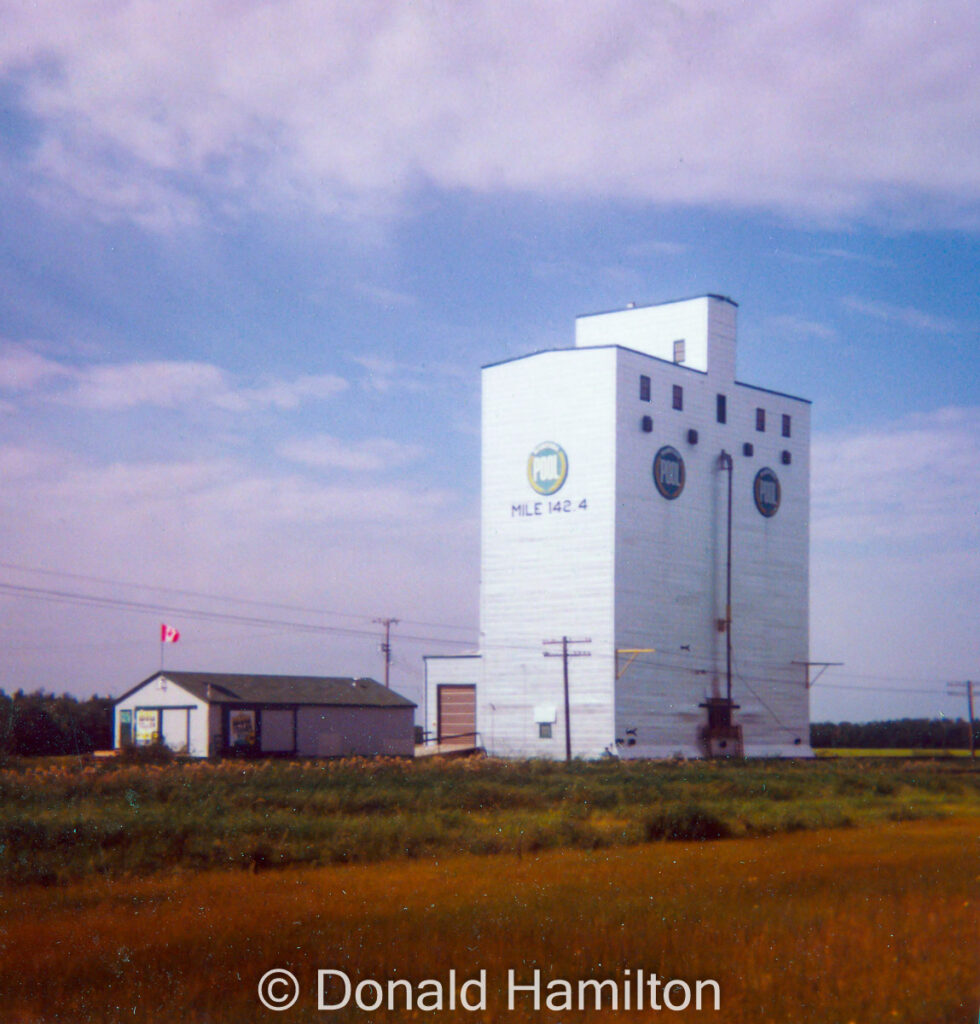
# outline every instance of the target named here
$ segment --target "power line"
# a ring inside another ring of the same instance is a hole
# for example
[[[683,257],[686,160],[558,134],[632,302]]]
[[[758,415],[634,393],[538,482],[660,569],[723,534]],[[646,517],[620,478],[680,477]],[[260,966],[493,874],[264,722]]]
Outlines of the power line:
[[[204,621],[223,622],[255,628],[276,629],[292,632],[358,637],[376,637],[374,630],[222,612],[176,604],[167,604],[111,597],[89,593],[0,582],[0,593],[15,598],[122,610],[142,614],[176,614]],[[12,563],[0,563],[0,567],[92,581],[258,606],[271,607],[322,614],[335,614],[359,620],[366,617],[279,604],[138,584],[19,566]],[[687,671],[698,676],[721,670],[714,658],[698,654],[691,659],[668,657],[661,653],[655,658],[638,657],[639,661],[656,668]],[[939,696],[947,681],[936,679],[936,689],[820,682],[822,688],[835,690],[918,694]],[[475,642],[428,635],[399,634],[399,639],[408,643],[420,643],[474,648]],[[522,644],[483,644],[480,651],[499,650],[524,651],[532,658],[537,646],[530,641]],[[845,679],[878,679],[884,681],[932,681],[925,678],[847,673]],[[785,684],[788,680],[772,676],[739,673],[740,679],[761,683]],[[431,627],[461,630],[465,627],[428,623]],[[615,655],[594,654],[594,656],[614,662]],[[757,662],[776,667],[779,662]],[[402,620],[406,623],[423,624],[415,620]]]
[[[228,622],[255,627],[282,627],[297,632],[373,637],[376,633],[371,630],[248,616],[177,605],[169,605],[115,598],[77,592],[22,586],[0,582],[0,593],[11,596],[54,603],[78,604],[91,607],[115,608],[136,613],[175,614],[205,621]],[[471,646],[470,642],[430,636],[404,635],[400,638],[407,641],[465,646]]]
[[[237,597],[187,589],[166,587],[56,570],[31,567],[16,563],[0,562],[0,568],[29,573],[157,592],[161,593],[214,600],[236,604],[264,607],[366,621],[371,621],[371,616],[307,606]],[[475,631],[470,627],[453,624],[429,622],[417,620],[402,620],[404,624],[472,633]]]
[[[883,687],[838,684],[822,683],[820,689],[833,689],[863,691],[868,692],[906,693],[936,695],[940,695],[943,691],[936,689],[912,688]]]
[[[765,700],[754,690],[745,677],[738,673],[737,676],[739,680],[759,702],[765,709],[780,728],[792,734],[797,732],[798,730],[788,726],[777,716],[775,712]]]

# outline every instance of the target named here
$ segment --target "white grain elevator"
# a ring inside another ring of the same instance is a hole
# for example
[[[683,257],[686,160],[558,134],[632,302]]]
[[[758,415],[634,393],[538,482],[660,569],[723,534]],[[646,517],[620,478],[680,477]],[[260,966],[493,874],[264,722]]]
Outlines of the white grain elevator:
[[[426,657],[426,730],[451,744],[482,746],[495,756],[563,756],[601,757],[809,756],[809,707],[803,667],[808,655],[809,401],[735,380],[736,306],[729,298],[708,295],[680,301],[578,317],[574,347],[533,353],[483,368],[480,648],[469,656]],[[575,658],[545,657],[562,653],[562,637]]]

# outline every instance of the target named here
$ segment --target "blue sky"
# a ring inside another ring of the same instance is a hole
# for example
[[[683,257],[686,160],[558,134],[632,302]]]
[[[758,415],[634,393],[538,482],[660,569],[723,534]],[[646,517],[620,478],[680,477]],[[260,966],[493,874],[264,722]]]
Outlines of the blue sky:
[[[974,610],[980,605],[980,299],[980,27],[971,4],[837,2],[638,4],[539,3],[227,3],[0,3],[0,584],[0,686],[119,693],[159,666],[158,623],[173,620],[183,638],[165,653],[173,668],[381,675],[376,617],[395,616],[393,683],[416,698],[423,654],[458,650],[478,633],[479,365],[543,347],[571,345],[576,314],[712,292],[739,302],[739,379],[813,399],[811,658],[845,662],[812,692],[815,719],[964,713],[945,681],[975,677],[980,661]]]

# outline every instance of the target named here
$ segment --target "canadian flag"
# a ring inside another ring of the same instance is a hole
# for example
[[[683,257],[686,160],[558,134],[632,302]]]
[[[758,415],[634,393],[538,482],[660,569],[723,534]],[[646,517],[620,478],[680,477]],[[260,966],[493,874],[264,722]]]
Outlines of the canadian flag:
[[[175,628],[165,624],[161,624],[161,643],[176,643],[180,638],[180,632]]]

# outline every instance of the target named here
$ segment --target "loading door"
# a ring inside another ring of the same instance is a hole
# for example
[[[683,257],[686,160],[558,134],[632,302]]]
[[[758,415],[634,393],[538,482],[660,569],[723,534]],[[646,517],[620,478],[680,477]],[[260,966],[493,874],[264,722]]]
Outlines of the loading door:
[[[438,686],[438,738],[441,745],[465,747],[477,746],[476,725],[476,686],[472,684],[466,685],[452,685]]]
[[[190,731],[190,719],[191,709],[184,707],[176,708],[163,708],[161,712],[162,726],[160,740],[171,749],[179,753],[187,753],[189,749]]]

